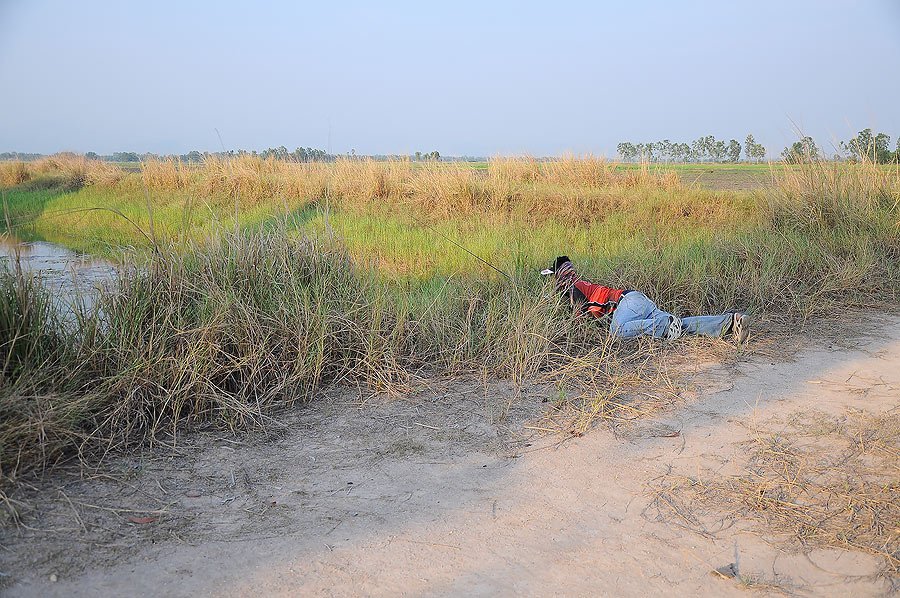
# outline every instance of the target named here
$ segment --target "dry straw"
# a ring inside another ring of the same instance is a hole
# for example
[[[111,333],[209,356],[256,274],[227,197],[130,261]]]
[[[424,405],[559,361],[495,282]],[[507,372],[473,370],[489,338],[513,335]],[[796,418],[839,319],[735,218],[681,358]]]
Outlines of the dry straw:
[[[654,487],[654,505],[678,525],[705,535],[715,526],[709,522],[719,517],[753,519],[764,529],[782,534],[784,547],[805,551],[815,548],[836,548],[866,552],[883,558],[885,573],[900,580],[900,485],[897,478],[897,459],[900,454],[900,416],[849,410],[844,416],[834,417],[813,413],[795,417],[787,431],[776,433],[754,428],[754,437],[743,446],[748,457],[742,472],[736,475],[722,475],[709,471],[697,476],[666,475]]]

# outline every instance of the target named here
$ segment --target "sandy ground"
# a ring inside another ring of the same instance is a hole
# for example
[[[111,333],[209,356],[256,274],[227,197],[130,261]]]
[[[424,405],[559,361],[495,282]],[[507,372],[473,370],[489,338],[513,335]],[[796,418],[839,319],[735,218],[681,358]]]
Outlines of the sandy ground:
[[[473,380],[438,381],[412,398],[387,401],[334,389],[313,406],[278,415],[283,424],[254,437],[227,437],[214,430],[192,435],[173,448],[113,459],[100,472],[58,470],[12,495],[21,502],[22,528],[5,521],[0,537],[4,595],[11,596],[515,596],[646,596],[745,595],[751,591],[806,596],[881,596],[896,591],[892,577],[879,575],[883,561],[867,554],[833,549],[792,549],[759,523],[723,513],[697,531],[660,507],[653,490],[667,474],[737,470],[746,458],[743,443],[763,421],[767,426],[813,412],[842,416],[852,410],[880,413],[900,408],[900,316],[888,316],[825,340],[797,339],[780,348],[796,354],[787,359],[756,354],[730,365],[702,363],[688,354],[684,371],[688,384],[681,403],[648,418],[620,425],[600,424],[581,438],[541,432],[548,388],[528,388],[517,399],[508,384]],[[738,573],[732,579],[711,573],[722,566]]]

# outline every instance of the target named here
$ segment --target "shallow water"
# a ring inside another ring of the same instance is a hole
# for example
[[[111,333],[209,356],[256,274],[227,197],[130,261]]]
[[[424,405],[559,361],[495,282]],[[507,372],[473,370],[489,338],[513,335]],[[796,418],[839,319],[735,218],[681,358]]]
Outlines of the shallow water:
[[[71,307],[75,301],[84,301],[89,305],[97,290],[104,284],[113,281],[117,272],[117,266],[109,261],[78,253],[53,243],[42,241],[26,242],[3,234],[0,238],[0,268],[5,266],[11,271],[15,271],[17,260],[24,272],[32,274],[43,282],[52,294],[54,299],[59,305]]]

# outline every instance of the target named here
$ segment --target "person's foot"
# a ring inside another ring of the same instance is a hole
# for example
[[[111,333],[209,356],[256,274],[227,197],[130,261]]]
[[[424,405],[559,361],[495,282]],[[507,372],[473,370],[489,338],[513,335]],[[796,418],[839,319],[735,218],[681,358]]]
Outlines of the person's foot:
[[[670,315],[670,320],[669,324],[667,328],[665,337],[669,340],[673,340],[677,339],[681,337],[683,332],[683,326],[682,321],[678,318]]]
[[[732,333],[735,340],[739,345],[747,341],[749,335],[750,317],[746,314],[737,312],[733,314]]]

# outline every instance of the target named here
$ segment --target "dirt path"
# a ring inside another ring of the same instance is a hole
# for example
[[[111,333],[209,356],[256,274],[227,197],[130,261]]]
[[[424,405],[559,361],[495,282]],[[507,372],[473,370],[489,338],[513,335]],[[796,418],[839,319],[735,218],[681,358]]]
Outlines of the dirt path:
[[[746,595],[748,587],[800,595],[875,596],[892,592],[892,577],[877,575],[884,561],[868,554],[832,549],[785,550],[779,536],[756,522],[727,511],[701,520],[660,503],[658,491],[671,475],[727,474],[745,467],[747,441],[761,428],[785,428],[797,416],[845,417],[849,413],[887,413],[900,407],[900,317],[891,316],[837,343],[813,343],[787,362],[756,355],[735,367],[697,367],[692,371],[694,392],[685,403],[653,418],[611,429],[601,426],[580,438],[561,439],[535,430],[547,389],[535,388],[511,404],[508,386],[471,381],[442,384],[414,399],[364,405],[340,395],[289,416],[284,428],[257,442],[223,439],[214,432],[165,454],[117,460],[110,476],[57,477],[36,485],[28,499],[37,503],[26,519],[33,530],[4,531],[1,568],[6,577],[4,593],[10,596],[243,596],[248,595],[403,596],[645,596]],[[738,575],[726,578],[711,571],[722,567]],[[135,523],[129,517],[151,517],[160,514],[153,522]]]

